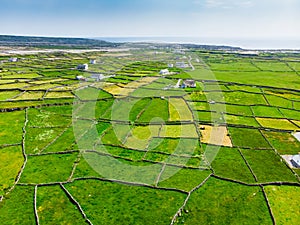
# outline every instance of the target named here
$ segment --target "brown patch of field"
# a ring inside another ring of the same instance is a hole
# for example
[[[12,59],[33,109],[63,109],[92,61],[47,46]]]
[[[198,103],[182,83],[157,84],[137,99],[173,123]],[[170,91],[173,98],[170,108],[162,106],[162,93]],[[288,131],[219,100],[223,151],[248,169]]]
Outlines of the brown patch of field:
[[[218,145],[230,147],[232,147],[232,143],[230,137],[228,136],[228,132],[227,127],[222,127],[224,126],[219,127],[215,127],[206,125],[200,125],[201,137],[201,141],[202,143]]]

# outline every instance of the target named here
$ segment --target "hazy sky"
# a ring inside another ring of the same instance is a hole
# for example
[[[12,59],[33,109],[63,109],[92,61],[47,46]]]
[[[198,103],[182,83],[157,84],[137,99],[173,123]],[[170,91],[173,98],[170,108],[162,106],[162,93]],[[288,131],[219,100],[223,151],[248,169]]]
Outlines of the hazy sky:
[[[300,0],[295,0],[0,0],[0,34],[32,35],[49,36],[73,36],[86,37],[117,36],[180,36],[236,38],[273,38],[282,39],[287,38],[300,39]]]

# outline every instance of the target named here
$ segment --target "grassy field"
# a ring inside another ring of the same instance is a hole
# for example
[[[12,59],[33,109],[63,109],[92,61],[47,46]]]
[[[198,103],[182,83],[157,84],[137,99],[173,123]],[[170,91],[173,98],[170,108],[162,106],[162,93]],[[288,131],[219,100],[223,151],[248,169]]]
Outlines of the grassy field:
[[[198,49],[187,46],[180,51],[172,45],[160,45],[155,49],[143,43],[127,49],[114,49],[114,51],[50,52],[0,57],[0,224],[35,224],[37,216],[40,224],[87,224],[82,213],[94,224],[170,224],[173,218],[177,224],[273,224],[263,191],[264,189],[277,224],[297,224],[297,197],[299,193],[300,169],[290,168],[281,156],[299,154],[300,143],[292,134],[300,131],[300,105],[299,60],[299,54],[287,52],[260,52],[256,55],[247,55],[229,51]],[[76,70],[78,64],[89,63],[91,59],[97,59],[96,64],[89,65],[89,71]],[[180,88],[175,84],[186,82],[187,78],[195,81],[196,87]],[[98,81],[90,76],[94,74],[113,76]],[[187,64],[188,68],[176,68],[178,61]],[[20,61],[12,63],[8,62],[9,57],[18,57]],[[167,67],[170,73],[164,75],[159,72]],[[71,197],[65,192],[64,187],[70,192]],[[272,182],[282,182],[280,186]],[[82,80],[76,76],[83,76]]]
[[[112,223],[117,224],[120,220],[124,224],[165,224],[170,223],[172,217],[185,199],[186,195],[177,192],[151,189],[147,188],[127,186],[109,182],[98,182],[95,180],[89,180],[85,181],[77,181],[73,184],[70,184],[66,186],[70,192],[81,204],[87,215],[94,224],[105,224]]]
[[[249,187],[229,182],[226,182],[215,179],[211,179],[202,187],[193,193],[187,205],[184,209],[184,212],[182,216],[178,218],[177,224],[272,224],[271,218],[269,214],[268,209],[261,190],[259,187]]]

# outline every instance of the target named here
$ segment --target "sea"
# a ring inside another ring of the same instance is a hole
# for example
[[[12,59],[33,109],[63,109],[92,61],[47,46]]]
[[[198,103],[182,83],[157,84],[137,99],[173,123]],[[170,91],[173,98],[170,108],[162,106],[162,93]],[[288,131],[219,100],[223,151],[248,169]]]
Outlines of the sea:
[[[96,39],[117,43],[134,42],[166,43],[190,44],[209,45],[213,45],[224,46],[239,47],[244,49],[259,50],[300,50],[300,39],[294,38],[289,38],[275,39],[277,38],[267,39],[268,38],[263,39],[231,38],[219,38],[197,37],[97,37]]]

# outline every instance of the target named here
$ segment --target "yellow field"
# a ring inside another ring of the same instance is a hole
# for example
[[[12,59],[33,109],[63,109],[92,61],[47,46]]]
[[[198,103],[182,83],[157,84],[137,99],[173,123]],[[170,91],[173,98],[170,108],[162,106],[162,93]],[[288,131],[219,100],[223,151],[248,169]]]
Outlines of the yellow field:
[[[198,134],[196,130],[196,128],[193,124],[190,124],[186,125],[164,125],[160,133],[160,137],[165,137],[178,138],[183,137],[198,138]]]
[[[285,119],[276,119],[260,118],[256,118],[260,125],[266,128],[271,128],[285,130],[298,130],[299,128],[287,120]]]
[[[153,77],[144,77],[146,78],[142,78],[137,81],[134,81],[122,86],[114,84],[112,85],[101,87],[102,89],[111,94],[115,96],[120,96],[125,97],[129,95],[133,92],[140,87],[150,83],[158,79],[159,78]]]
[[[200,126],[201,134],[201,141],[202,143],[218,145],[230,147],[232,147],[232,143],[230,137],[229,139],[227,127],[215,127],[206,125],[202,125]]]
[[[169,101],[169,108],[170,116],[169,121],[193,121],[193,116],[190,110],[185,101],[181,98],[170,98]]]

